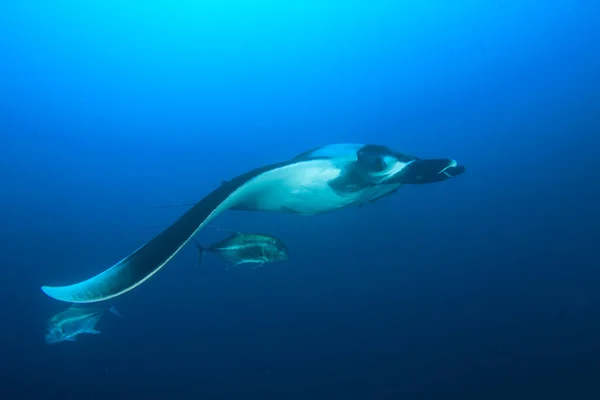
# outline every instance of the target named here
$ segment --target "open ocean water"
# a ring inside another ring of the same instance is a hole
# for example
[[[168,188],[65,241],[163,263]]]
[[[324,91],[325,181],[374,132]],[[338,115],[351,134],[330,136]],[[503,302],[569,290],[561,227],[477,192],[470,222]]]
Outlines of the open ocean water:
[[[0,399],[363,399],[586,399],[600,399],[600,4],[582,0],[297,0],[147,1],[3,0],[0,9]],[[228,236],[226,231],[259,232],[281,239],[289,251],[289,259],[257,267],[230,268],[217,254],[205,254],[199,267],[195,245],[187,245],[150,279],[129,292],[89,307],[117,307],[124,319],[106,313],[96,324],[100,334],[82,334],[73,341],[49,344],[44,339],[49,319],[71,305],[46,295],[39,287],[80,282],[110,267],[172,225],[190,206],[161,207],[199,201],[226,181],[255,168],[285,161],[310,149],[337,143],[376,144],[422,158],[451,158],[466,166],[466,172],[441,183],[401,186],[396,193],[360,207],[355,205],[313,216],[274,212],[226,211],[195,235],[206,246]]]

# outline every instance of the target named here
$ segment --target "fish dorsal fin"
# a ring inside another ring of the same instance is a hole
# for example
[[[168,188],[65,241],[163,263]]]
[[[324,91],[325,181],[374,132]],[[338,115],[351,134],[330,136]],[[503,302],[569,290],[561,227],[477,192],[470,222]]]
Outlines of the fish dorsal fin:
[[[224,230],[224,232],[228,233],[228,237],[226,238],[230,239],[238,236],[242,234],[242,233],[236,231],[230,230]]]

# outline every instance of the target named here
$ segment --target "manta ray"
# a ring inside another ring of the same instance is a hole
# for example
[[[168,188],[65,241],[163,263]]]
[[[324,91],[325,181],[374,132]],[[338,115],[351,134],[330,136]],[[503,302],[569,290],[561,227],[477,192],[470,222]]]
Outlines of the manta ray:
[[[443,181],[466,172],[464,166],[451,159],[424,159],[395,151],[385,146],[370,144],[334,144],[307,151],[287,161],[260,167],[242,174],[222,184],[194,205],[169,227],[110,268],[86,280],[66,286],[42,286],[42,291],[54,299],[72,303],[91,303],[107,300],[121,295],[142,284],[162,268],[202,229],[212,220],[227,210],[260,211],[290,213],[302,215],[316,215],[350,206],[372,202],[389,195],[405,184],[425,184]]]

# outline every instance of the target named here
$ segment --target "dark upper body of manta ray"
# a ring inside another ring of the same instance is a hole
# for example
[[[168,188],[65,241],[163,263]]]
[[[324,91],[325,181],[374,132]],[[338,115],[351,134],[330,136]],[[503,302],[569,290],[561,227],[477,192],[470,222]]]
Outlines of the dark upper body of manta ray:
[[[265,166],[245,173],[224,183],[197,203],[169,227],[109,269],[84,281],[67,286],[55,287],[43,286],[42,290],[49,296],[59,300],[75,303],[91,303],[116,297],[136,287],[148,279],[167,263],[192,237],[210,221],[226,210],[270,211],[292,213],[304,215],[314,215],[375,200],[392,193],[404,184],[421,184],[442,181],[463,173],[466,169],[451,159],[422,159],[394,151],[384,146],[355,144],[335,144],[305,152],[286,162]]]

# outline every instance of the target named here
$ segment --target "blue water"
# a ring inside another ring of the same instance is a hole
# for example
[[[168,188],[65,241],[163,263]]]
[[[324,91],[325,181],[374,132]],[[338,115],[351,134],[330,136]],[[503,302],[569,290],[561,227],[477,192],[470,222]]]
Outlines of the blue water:
[[[597,399],[600,394],[600,287],[599,254],[600,6],[581,0],[241,1],[66,1],[4,0],[0,5],[0,399],[51,399],[252,399]],[[47,318],[69,306],[43,295],[40,285],[73,283],[108,268],[174,222],[186,209],[156,209],[157,205],[198,201],[225,180],[254,168],[287,159],[316,146],[347,142],[380,144],[421,157],[451,157],[468,166],[465,175],[438,184],[406,187],[377,203],[312,217],[261,213],[227,212],[198,235],[204,244],[224,237],[218,228],[264,232],[281,238],[290,249],[290,259],[256,271],[224,272],[222,260],[208,255],[199,269],[194,246],[188,246],[148,282],[113,301],[126,319],[105,315],[98,325],[101,335],[80,336],[77,341],[48,346],[42,337]]]

